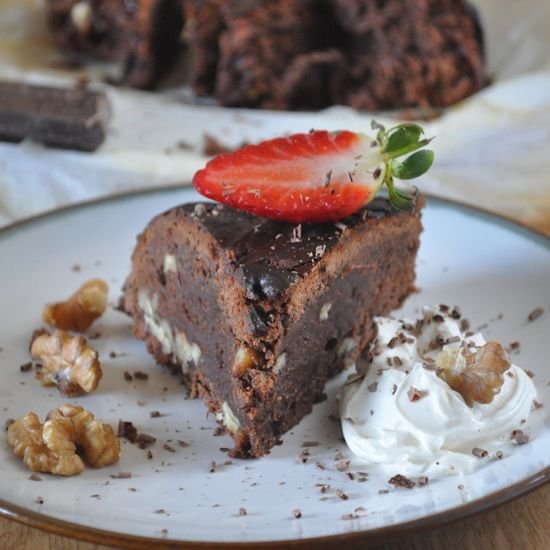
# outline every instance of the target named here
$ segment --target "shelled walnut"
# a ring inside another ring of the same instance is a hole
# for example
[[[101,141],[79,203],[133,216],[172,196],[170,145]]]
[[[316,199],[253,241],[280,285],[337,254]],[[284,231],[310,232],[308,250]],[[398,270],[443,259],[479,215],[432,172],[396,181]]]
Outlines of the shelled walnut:
[[[7,440],[15,455],[22,458],[27,467],[33,471],[46,472],[58,475],[69,476],[81,473],[86,468],[80,453],[82,453],[87,463],[94,468],[98,468],[116,463],[120,457],[120,444],[111,427],[94,418],[93,414],[76,405],[67,404],[51,411],[46,418],[46,422],[42,425],[34,412],[28,413],[11,424],[8,429]]]
[[[47,332],[40,334],[31,343],[31,353],[34,358],[40,361],[43,367],[38,374],[37,377],[43,385],[56,385],[60,392],[68,396],[74,396],[95,391],[102,376],[102,372],[97,351],[91,347],[83,336],[73,336],[66,332],[58,330],[51,335]]]
[[[84,284],[74,293],[69,297],[67,301],[51,303],[46,306],[43,313],[43,321],[59,329],[66,330],[83,331],[89,328],[93,322],[103,314],[106,308],[107,304],[108,287],[107,283],[100,279],[92,279]]]
[[[467,405],[471,407],[475,402],[486,404],[492,402],[494,397],[500,390],[504,382],[503,374],[511,367],[511,362],[507,352],[499,342],[489,341],[473,353],[466,349],[451,349],[442,351],[436,358],[436,363],[439,370],[439,376],[453,389],[461,394]]]

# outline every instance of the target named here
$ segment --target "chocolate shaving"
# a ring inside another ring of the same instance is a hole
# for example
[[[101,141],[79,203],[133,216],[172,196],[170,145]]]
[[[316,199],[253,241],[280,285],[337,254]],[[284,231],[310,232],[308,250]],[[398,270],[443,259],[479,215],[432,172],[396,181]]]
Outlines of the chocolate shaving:
[[[163,446],[163,450],[164,449],[172,453],[176,453],[175,448],[174,448],[170,445],[167,443],[166,442]]]
[[[543,308],[539,307],[538,307],[529,313],[528,317],[528,321],[530,322],[534,321],[540,317],[541,317],[544,312]]]
[[[128,381],[132,381],[133,379],[133,377],[131,373],[127,371],[124,371],[123,375],[125,380]]]
[[[335,492],[336,495],[339,499],[344,500],[348,500],[349,498],[349,496],[345,493],[339,489],[338,488]]]
[[[247,515],[247,511],[244,507],[240,507],[242,508],[239,508],[239,516],[245,516]]]
[[[120,473],[110,475],[110,478],[115,479],[127,479],[132,478],[132,474],[129,472],[118,472]]]
[[[159,411],[154,410],[156,411],[150,411],[150,413],[149,413],[151,418],[157,418],[162,417],[167,415],[159,412]]]
[[[146,380],[150,377],[149,376],[148,374],[141,371],[135,371],[134,373],[134,377],[138,380]]]
[[[378,386],[378,382],[374,381],[376,382],[374,382],[367,386],[368,391],[373,393],[377,391]]]
[[[150,435],[142,433],[141,433],[137,436],[136,443],[137,441],[139,449],[144,449],[148,447],[156,442],[156,438]]]
[[[322,258],[324,255],[326,251],[326,245],[317,245],[315,249],[315,258],[318,259]]]
[[[31,370],[32,368],[32,362],[28,362],[21,365],[20,366],[20,371],[23,372],[27,372]]]
[[[529,441],[529,436],[523,432],[524,431],[517,429],[519,430],[514,430],[511,435],[511,438],[515,441],[517,445],[523,445],[528,443]]]
[[[290,241],[292,243],[300,243],[302,239],[302,226],[303,225],[299,224],[294,227],[292,231],[292,235]]]
[[[415,487],[416,483],[411,480],[405,476],[401,475],[402,474],[398,474],[389,479],[388,483],[397,487],[411,489]]]
[[[298,519],[302,517],[302,512],[298,509],[296,509],[292,511],[293,516],[297,519]]]
[[[413,402],[417,401],[423,397],[424,397],[425,393],[425,392],[419,390],[413,386],[411,386],[408,391],[407,394],[410,401]]]
[[[488,452],[485,450],[478,447],[474,447],[472,450],[472,454],[477,457],[482,458],[484,458],[488,456]]]
[[[348,469],[350,462],[349,460],[345,460],[338,462],[335,467],[336,470],[342,472]]]
[[[35,472],[33,472],[29,477],[28,479],[34,481],[42,481],[42,478]]]
[[[421,476],[417,478],[417,482],[419,486],[424,486],[428,484],[429,480],[430,479],[426,476]]]
[[[315,447],[320,445],[321,444],[317,441],[304,441],[301,446],[304,448],[311,447]]]
[[[122,437],[126,439],[131,443],[135,443],[137,441],[138,435],[137,429],[135,427],[132,422],[129,421],[119,420],[117,436]]]

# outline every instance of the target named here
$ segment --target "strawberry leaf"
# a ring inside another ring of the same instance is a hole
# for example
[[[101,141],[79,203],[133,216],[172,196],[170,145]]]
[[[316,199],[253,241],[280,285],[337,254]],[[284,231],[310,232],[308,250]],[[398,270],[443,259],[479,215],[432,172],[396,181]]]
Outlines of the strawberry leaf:
[[[420,126],[412,123],[407,123],[394,127],[387,132],[388,137],[385,152],[392,156],[392,154],[410,146],[418,144],[422,135],[424,132]]]
[[[434,161],[434,153],[430,150],[422,150],[414,153],[408,157],[403,161],[399,162],[395,160],[391,160],[391,167],[394,176],[400,179],[406,180],[418,177],[428,171]]]

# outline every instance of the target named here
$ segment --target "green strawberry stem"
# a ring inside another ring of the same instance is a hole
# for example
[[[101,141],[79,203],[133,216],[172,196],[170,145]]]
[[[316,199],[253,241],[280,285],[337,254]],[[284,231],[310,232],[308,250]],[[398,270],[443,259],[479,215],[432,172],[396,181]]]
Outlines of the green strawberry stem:
[[[409,209],[414,201],[414,197],[396,187],[394,182],[394,178],[406,180],[416,178],[427,172],[433,163],[434,157],[434,151],[422,148],[430,143],[433,138],[428,139],[422,138],[424,131],[419,125],[412,123],[403,123],[387,130],[384,126],[373,120],[371,124],[372,129],[377,131],[376,139],[381,149],[385,165],[385,173],[383,182],[388,190],[388,196],[391,204],[398,209]],[[407,155],[403,160],[399,158]]]

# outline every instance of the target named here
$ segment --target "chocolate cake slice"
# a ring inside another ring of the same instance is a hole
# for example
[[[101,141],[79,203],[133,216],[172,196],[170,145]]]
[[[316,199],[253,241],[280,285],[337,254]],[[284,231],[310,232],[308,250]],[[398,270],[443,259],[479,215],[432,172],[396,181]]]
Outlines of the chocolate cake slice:
[[[409,211],[395,210],[385,198],[377,198],[359,212],[337,223],[299,225],[273,221],[213,203],[185,204],[155,217],[139,237],[132,259],[132,269],[123,289],[122,308],[133,317],[135,335],[144,340],[159,364],[178,366],[193,396],[201,396],[235,441],[234,456],[262,456],[280,441],[281,435],[300,421],[323,396],[326,379],[354,362],[373,337],[373,315],[385,315],[397,308],[414,289],[416,251],[419,245],[421,200]]]
[[[180,35],[183,24],[183,18],[180,0],[46,0],[46,12],[48,23],[60,48],[68,52],[85,54],[102,59],[122,61],[123,67],[122,82],[136,88],[152,88],[175,61],[179,49]]]

